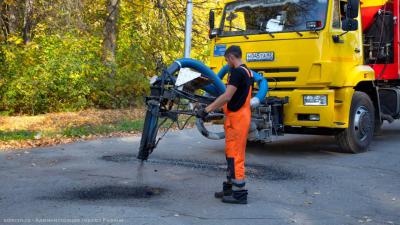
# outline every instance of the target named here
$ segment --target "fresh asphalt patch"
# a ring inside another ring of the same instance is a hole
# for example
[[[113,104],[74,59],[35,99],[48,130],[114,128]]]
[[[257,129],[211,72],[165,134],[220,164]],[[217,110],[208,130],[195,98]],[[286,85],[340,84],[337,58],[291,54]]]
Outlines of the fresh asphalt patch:
[[[85,187],[73,188],[69,190],[63,190],[47,196],[42,196],[38,198],[39,200],[56,201],[94,201],[111,200],[128,201],[134,199],[148,199],[157,197],[167,192],[167,189],[158,187],[151,187],[143,184],[142,178],[143,174],[140,172],[146,164],[154,165],[175,166],[175,167],[188,168],[203,171],[224,172],[226,169],[226,165],[222,163],[204,161],[190,160],[152,158],[147,161],[143,162],[137,159],[135,154],[116,154],[112,155],[103,155],[100,159],[108,162],[121,163],[130,163],[138,165],[137,185],[101,185]],[[285,168],[279,165],[264,165],[250,164],[246,166],[246,174],[249,178],[266,180],[271,181],[281,181],[302,180],[306,179],[306,175],[298,171],[292,171],[291,169]]]
[[[260,179],[272,181],[281,181],[298,180],[302,180],[306,179],[306,175],[299,171],[293,171],[293,169],[284,168],[283,166],[279,165],[268,165],[246,164],[246,176],[250,178],[256,179]],[[152,158],[144,162],[145,164],[147,163],[155,165],[162,165],[175,166],[193,169],[203,170],[220,171],[226,171],[226,164],[222,163],[203,161],[192,160],[172,159],[168,159]],[[120,163],[124,163],[128,162],[132,163],[141,163],[141,161],[137,159],[135,154],[115,154],[113,155],[106,155],[101,157],[101,159],[106,161]]]
[[[37,199],[44,200],[74,201],[77,200],[96,201],[101,200],[119,200],[142,199],[148,199],[153,197],[157,197],[167,190],[163,188],[144,186],[122,185],[114,185],[116,186],[106,185],[108,186],[103,186],[83,188],[74,188],[71,190],[61,192],[53,196],[43,196]]]

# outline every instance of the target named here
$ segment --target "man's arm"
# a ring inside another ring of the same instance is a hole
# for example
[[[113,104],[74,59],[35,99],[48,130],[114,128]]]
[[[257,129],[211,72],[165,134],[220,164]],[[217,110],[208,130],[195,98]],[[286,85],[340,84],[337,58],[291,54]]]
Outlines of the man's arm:
[[[206,107],[205,111],[208,113],[216,110],[222,107],[231,100],[237,89],[235,86],[231,85],[227,85],[227,88],[225,93],[221,95],[212,103],[208,106]]]

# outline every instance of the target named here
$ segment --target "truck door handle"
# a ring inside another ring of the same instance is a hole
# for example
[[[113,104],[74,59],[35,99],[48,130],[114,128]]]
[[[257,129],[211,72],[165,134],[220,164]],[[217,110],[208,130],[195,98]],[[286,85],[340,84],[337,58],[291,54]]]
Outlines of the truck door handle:
[[[334,43],[343,44],[344,42],[345,41],[341,39],[341,35],[334,35],[332,36],[333,40]]]
[[[355,53],[360,53],[362,51],[358,48],[355,48],[354,52],[355,50]]]

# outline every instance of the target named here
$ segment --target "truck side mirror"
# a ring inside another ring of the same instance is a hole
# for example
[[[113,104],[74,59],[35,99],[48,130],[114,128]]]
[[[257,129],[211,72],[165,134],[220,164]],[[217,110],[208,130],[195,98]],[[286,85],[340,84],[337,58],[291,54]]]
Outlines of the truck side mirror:
[[[348,0],[347,4],[346,13],[346,18],[353,19],[357,18],[359,14],[359,12],[360,0]]]
[[[215,27],[215,12],[212,10],[210,10],[209,15],[209,26],[210,30],[213,30]]]
[[[342,29],[347,32],[351,31],[355,31],[358,30],[358,21],[355,19],[357,18],[359,14],[360,0],[348,0],[346,10],[346,17],[343,19],[342,24]]]
[[[209,15],[209,38],[212,39],[217,36],[218,31],[217,30],[216,28],[215,30],[215,14],[214,10],[210,10]]]
[[[343,31],[349,32],[350,31],[354,31],[358,30],[358,21],[354,19],[347,18],[342,21],[342,27]]]
[[[342,24],[342,30],[346,32],[339,35],[334,35],[332,36],[334,43],[345,43],[343,42],[345,41],[341,40],[341,37],[346,34],[350,31],[355,31],[359,29],[358,20],[356,19],[359,15],[360,0],[348,0],[346,10],[346,15],[344,19],[343,17]]]

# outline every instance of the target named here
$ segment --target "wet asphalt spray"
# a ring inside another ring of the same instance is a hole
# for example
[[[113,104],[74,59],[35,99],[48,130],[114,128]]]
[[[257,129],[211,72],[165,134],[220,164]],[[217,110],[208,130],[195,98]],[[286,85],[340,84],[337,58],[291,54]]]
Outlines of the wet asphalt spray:
[[[136,181],[138,186],[140,186],[144,184],[144,180],[143,176],[144,170],[144,160],[140,160],[138,166],[137,170],[137,174]]]

